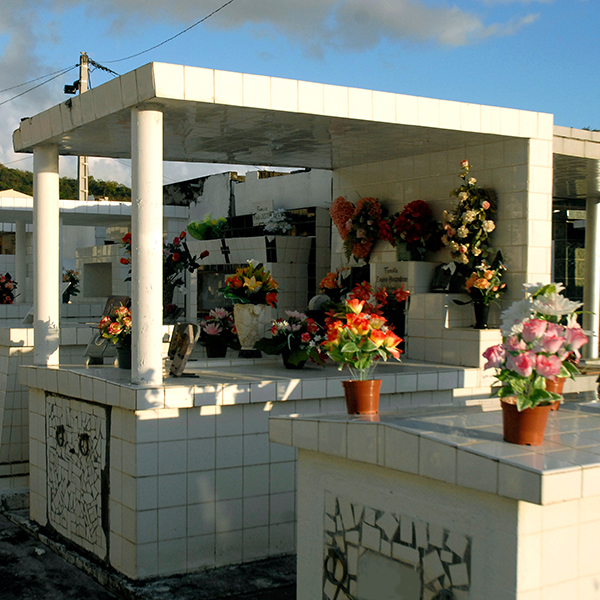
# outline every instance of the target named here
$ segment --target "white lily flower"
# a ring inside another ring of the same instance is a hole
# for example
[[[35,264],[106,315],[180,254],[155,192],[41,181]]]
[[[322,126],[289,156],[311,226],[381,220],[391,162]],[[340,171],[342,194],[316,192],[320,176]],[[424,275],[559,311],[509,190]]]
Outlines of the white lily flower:
[[[511,335],[522,331],[523,321],[529,319],[532,314],[532,304],[529,298],[522,299],[524,300],[514,302],[510,307],[501,313],[501,324],[500,328],[503,336],[507,337]]]
[[[568,315],[576,311],[584,305],[580,303],[572,301],[559,294],[553,293],[546,295],[536,297],[532,305],[534,311],[541,314],[551,316],[561,316]]]

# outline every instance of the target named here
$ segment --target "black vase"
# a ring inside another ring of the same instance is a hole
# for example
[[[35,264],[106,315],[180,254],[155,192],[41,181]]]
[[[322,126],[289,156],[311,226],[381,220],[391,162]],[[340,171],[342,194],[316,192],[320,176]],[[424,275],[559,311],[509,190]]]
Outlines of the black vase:
[[[488,329],[488,321],[490,305],[482,302],[478,302],[474,301],[473,304],[475,319],[474,329]]]
[[[221,338],[216,337],[215,339],[205,339],[205,346],[207,358],[221,358],[226,356],[227,352],[228,345],[226,341]]]
[[[282,351],[282,358],[283,364],[286,369],[296,370],[303,369],[306,362],[306,360],[301,361],[296,364],[289,362],[291,352],[286,346]]]

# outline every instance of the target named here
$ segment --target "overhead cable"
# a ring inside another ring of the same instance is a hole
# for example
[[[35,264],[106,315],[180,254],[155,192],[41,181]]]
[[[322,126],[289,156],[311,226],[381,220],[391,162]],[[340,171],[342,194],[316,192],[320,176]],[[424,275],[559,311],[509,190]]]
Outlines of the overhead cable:
[[[0,101],[0,106],[1,106],[38,88],[61,76],[78,67],[78,64],[71,67],[65,69],[61,71],[56,75],[37,85],[24,91],[19,94],[1,102]]]
[[[109,61],[103,61],[107,64],[111,64],[131,59],[151,51],[175,39],[200,24],[204,22],[217,13],[222,10],[230,4],[231,4],[236,0],[228,0],[227,2],[206,16],[191,25],[185,29],[167,39],[162,42],[142,51],[120,59]]]

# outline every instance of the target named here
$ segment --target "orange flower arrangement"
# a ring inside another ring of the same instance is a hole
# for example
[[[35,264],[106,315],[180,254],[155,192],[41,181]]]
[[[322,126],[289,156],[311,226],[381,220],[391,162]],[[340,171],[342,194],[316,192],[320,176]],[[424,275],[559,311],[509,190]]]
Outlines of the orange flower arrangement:
[[[388,326],[385,318],[377,314],[364,312],[365,301],[354,298],[345,302],[342,312],[336,313],[335,318],[328,324],[326,340],[321,343],[330,358],[339,364],[339,371],[345,366],[349,368],[353,379],[362,380],[370,379],[372,372],[379,360],[387,361],[391,356],[399,361],[401,352],[398,346],[402,340]]]
[[[226,279],[224,287],[219,290],[223,295],[237,303],[256,304],[268,304],[275,309],[277,302],[278,285],[271,276],[269,271],[265,270],[263,264],[249,259],[248,266],[237,269],[235,274]]]
[[[380,224],[383,219],[382,209],[378,200],[374,198],[362,198],[355,206],[341,196],[334,200],[330,209],[330,214],[344,243],[345,254],[348,261],[352,255],[357,261],[361,259],[368,261],[372,249],[376,241],[380,236]]]
[[[493,267],[483,260],[475,269],[465,284],[467,292],[471,297],[473,301],[485,304],[490,304],[499,298],[500,294],[504,292],[506,287],[506,283],[501,283],[501,278],[506,268],[502,262],[499,262],[497,266]]]

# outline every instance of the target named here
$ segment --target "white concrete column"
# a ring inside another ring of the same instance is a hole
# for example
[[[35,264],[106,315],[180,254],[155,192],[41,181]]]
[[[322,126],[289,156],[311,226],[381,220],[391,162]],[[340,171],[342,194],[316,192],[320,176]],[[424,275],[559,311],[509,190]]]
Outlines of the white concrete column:
[[[15,303],[22,303],[26,302],[26,288],[27,264],[26,224],[24,220],[18,220],[15,224],[15,272],[13,278],[18,284],[17,291],[18,295],[15,299]]]
[[[59,281],[60,274],[59,259],[59,172],[58,149],[56,145],[34,147],[33,187],[34,191],[33,216],[33,262],[34,268],[33,279],[34,301],[34,365],[59,365],[59,320],[60,314]]]
[[[163,214],[162,195],[163,173],[163,114],[159,108],[152,106],[143,106],[132,109],[132,163],[132,282],[132,383],[154,385],[162,383],[162,288],[163,238],[162,232]]]
[[[599,355],[600,311],[600,197],[587,198],[586,209],[585,258],[585,271],[583,328],[590,331],[590,341],[584,349],[585,357],[589,359],[596,359]]]
[[[600,160],[588,160],[587,165],[587,174],[586,183],[587,191],[586,214],[585,253],[584,312],[582,320],[583,327],[590,332],[590,340],[583,350],[584,356],[589,359],[596,359],[599,355],[600,311],[600,168]]]

